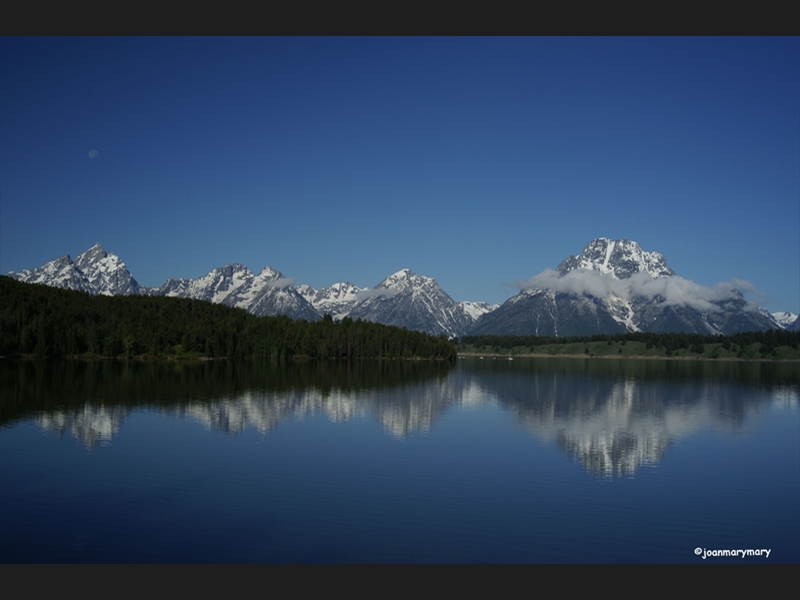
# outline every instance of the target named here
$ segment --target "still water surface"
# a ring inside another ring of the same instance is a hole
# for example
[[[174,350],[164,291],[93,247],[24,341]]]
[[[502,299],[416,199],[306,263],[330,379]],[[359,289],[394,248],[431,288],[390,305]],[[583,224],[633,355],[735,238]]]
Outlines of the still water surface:
[[[229,362],[159,363],[1,361],[0,373],[0,561],[78,563],[284,563],[799,563],[800,555],[800,371],[796,364],[695,361],[648,361],[581,359],[519,359],[512,361],[459,360],[456,365],[417,362],[305,363],[279,366]],[[713,556],[716,550],[753,550],[746,557]]]

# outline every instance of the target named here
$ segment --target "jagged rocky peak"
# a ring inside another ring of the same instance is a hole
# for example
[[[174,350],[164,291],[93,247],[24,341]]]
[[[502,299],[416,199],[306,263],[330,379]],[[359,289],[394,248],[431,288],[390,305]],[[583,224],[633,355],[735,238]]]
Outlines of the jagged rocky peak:
[[[319,297],[324,294],[324,297],[344,301],[351,301],[356,300],[359,294],[367,289],[365,288],[360,288],[349,282],[343,282],[339,283],[336,283],[315,293]]]
[[[415,275],[410,269],[402,269],[382,280],[372,291],[360,294],[361,299],[356,302],[349,316],[354,319],[362,319],[426,332],[435,335],[443,334],[449,337],[461,335],[473,324],[475,319],[460,304],[455,302],[432,277]]]
[[[362,294],[369,290],[365,288],[360,288],[349,282],[339,282],[327,287],[317,290],[310,286],[305,284],[297,287],[297,291],[321,314],[329,314],[337,320],[344,318],[362,297]]]
[[[257,287],[266,286],[273,286],[284,287],[291,284],[293,281],[288,280],[282,273],[269,266],[265,266],[258,274],[253,277],[251,273],[253,281],[253,285]]]
[[[236,263],[214,269],[204,276],[197,279],[188,279],[170,280],[160,289],[165,295],[206,300],[219,303],[224,301],[227,296],[235,290],[251,282],[255,276],[246,266]]]
[[[130,295],[139,293],[139,286],[128,270],[125,264],[117,255],[105,250],[100,243],[96,243],[93,247],[77,256],[75,262],[76,266],[82,271],[94,289],[96,293],[106,295]]]
[[[283,279],[284,277],[282,273],[273,268],[269,266],[265,266],[261,271],[258,276],[259,278],[264,279]]]
[[[624,239],[614,240],[606,238],[597,238],[589,243],[584,249],[580,255],[570,257],[562,262],[556,269],[563,274],[576,269],[596,270],[604,274],[609,274],[619,279],[626,279],[639,272],[646,272],[654,278],[674,276],[674,271],[668,266],[663,255],[657,252],[646,252],[634,241]]]
[[[42,266],[13,276],[21,281],[89,292],[91,294],[118,295],[139,294],[140,287],[127,269],[126,265],[117,255],[107,252],[99,243],[82,253],[73,261],[69,255],[65,255]]]
[[[308,290],[300,293],[310,297],[310,301],[320,310],[327,305],[339,304],[352,306],[355,302],[361,299],[362,294],[368,290],[368,288],[361,288],[349,282],[340,282],[316,291],[308,285]]]
[[[237,276],[242,277],[252,277],[253,274],[248,267],[239,263],[233,263],[222,267],[216,268],[209,272],[205,277],[225,277],[232,278]]]
[[[115,254],[110,255],[102,246],[99,242],[90,248],[76,257],[75,262],[82,269],[94,263],[96,263],[107,257],[112,256],[118,259]]]
[[[311,302],[317,293],[317,291],[311,286],[307,284],[302,284],[295,287],[300,295],[304,297],[307,301]]]
[[[91,284],[69,255],[64,255],[47,263],[41,267],[23,270],[21,273],[9,272],[8,275],[23,282],[41,284],[93,293]]]
[[[408,268],[405,268],[389,276],[379,283],[375,288],[391,288],[401,290],[413,288],[430,287],[428,286],[437,285],[434,279],[425,275],[421,276],[414,273]]]

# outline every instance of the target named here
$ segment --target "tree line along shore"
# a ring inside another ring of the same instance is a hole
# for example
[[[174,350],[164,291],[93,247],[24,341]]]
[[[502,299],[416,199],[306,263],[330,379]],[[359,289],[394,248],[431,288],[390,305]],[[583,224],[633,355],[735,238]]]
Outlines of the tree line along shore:
[[[456,346],[446,339],[407,329],[347,318],[335,323],[329,315],[318,321],[293,320],[287,316],[258,317],[243,310],[205,301],[164,297],[132,296],[92,296],[88,293],[20,282],[0,275],[0,355],[4,356],[150,358],[259,358],[275,360],[298,359],[357,359],[366,358],[455,360]]]
[[[542,356],[566,357],[637,358],[775,360],[800,360],[800,333],[780,330],[745,332],[727,336],[686,333],[652,333],[638,332],[610,335],[575,336],[560,338],[537,336],[466,336],[461,338],[458,348],[459,356],[537,357]]]
[[[358,359],[362,358],[455,360],[456,356],[547,356],[676,358],[800,360],[800,332],[777,330],[738,333],[730,336],[683,333],[636,333],[565,337],[481,335],[466,336],[454,341],[403,328],[347,318],[335,323],[329,315],[318,321],[293,320],[287,316],[258,317],[240,309],[198,300],[142,296],[92,296],[88,293],[20,282],[0,275],[0,356],[147,358],[258,358],[274,360],[299,359]]]

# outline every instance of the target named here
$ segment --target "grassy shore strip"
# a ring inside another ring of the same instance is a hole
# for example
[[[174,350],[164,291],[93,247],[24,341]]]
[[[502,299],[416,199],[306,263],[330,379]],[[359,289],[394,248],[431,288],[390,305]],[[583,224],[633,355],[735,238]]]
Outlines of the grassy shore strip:
[[[606,358],[708,360],[767,360],[800,361],[800,351],[790,346],[777,346],[768,353],[762,352],[762,344],[758,342],[741,347],[735,346],[725,348],[722,342],[702,344],[702,353],[698,348],[681,348],[670,351],[656,346],[649,347],[643,342],[620,341],[604,342],[597,341],[531,346],[518,346],[510,348],[483,346],[461,345],[457,347],[458,357],[521,358]]]
[[[581,354],[544,354],[540,353],[536,354],[530,353],[514,355],[515,356],[504,355],[459,353],[457,358],[482,358],[489,359],[508,360],[528,358],[550,358],[587,359],[619,360],[624,358],[626,360],[651,360],[694,361],[712,361],[751,362],[755,361],[764,362],[800,362],[800,359],[789,359],[759,358],[749,359],[733,357],[734,358],[717,358],[698,356],[694,357],[690,356],[639,356],[633,355],[624,357],[611,355],[603,356],[589,356]]]

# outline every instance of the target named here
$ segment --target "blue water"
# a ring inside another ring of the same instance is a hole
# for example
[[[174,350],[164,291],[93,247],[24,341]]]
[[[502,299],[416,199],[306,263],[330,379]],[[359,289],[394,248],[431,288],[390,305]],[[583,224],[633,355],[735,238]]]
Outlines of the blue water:
[[[447,372],[405,380],[401,376],[385,386],[254,385],[215,397],[184,396],[171,403],[96,398],[33,410],[5,420],[0,431],[0,558],[3,562],[108,563],[800,563],[800,417],[798,385],[786,371],[739,375],[725,367],[675,373],[621,361],[612,368],[601,361],[516,362],[500,365],[463,361]],[[695,555],[695,549],[769,549],[770,555],[735,558]],[[4,388],[3,402],[11,402],[11,392]]]

